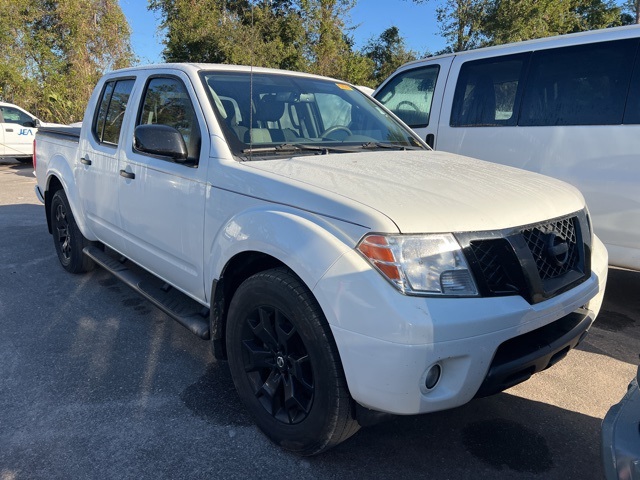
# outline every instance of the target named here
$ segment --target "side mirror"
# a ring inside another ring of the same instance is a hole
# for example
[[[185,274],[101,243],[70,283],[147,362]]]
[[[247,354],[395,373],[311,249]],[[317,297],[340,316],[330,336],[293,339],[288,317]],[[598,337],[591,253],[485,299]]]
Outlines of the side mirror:
[[[186,161],[188,156],[188,151],[184,139],[178,130],[168,125],[154,124],[146,124],[137,126],[134,131],[134,149],[141,152],[159,156],[168,157],[177,163],[182,163]]]
[[[34,124],[35,128],[40,128],[41,126],[41,122],[38,118],[34,118]]]
[[[36,121],[25,121],[27,122],[23,122],[22,125],[23,127],[32,128],[36,128],[37,124]]]

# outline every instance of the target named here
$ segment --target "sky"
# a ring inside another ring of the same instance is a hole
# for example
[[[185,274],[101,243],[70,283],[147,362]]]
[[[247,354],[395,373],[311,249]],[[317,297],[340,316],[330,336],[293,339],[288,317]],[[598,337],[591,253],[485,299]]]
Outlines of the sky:
[[[445,47],[445,40],[440,36],[436,19],[435,10],[440,1],[434,0],[420,4],[416,4],[410,0],[359,0],[356,5],[350,12],[349,26],[356,28],[351,33],[355,40],[355,48],[359,49],[365,46],[369,39],[378,37],[384,30],[392,26],[398,27],[400,34],[405,40],[407,48],[415,51],[420,55],[426,51],[435,52]],[[159,17],[153,12],[147,10],[148,1],[144,0],[118,0],[132,30],[131,42],[135,53],[139,58],[140,64],[158,63],[162,61],[161,53],[163,48],[161,36],[157,32]]]

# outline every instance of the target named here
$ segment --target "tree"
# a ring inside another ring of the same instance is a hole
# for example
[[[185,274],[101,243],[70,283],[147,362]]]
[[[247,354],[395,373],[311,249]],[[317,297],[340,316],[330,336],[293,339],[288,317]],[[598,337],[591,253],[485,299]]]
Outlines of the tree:
[[[494,3],[487,16],[484,30],[489,44],[500,44],[594,29],[605,28],[622,24],[621,9],[611,1],[591,0],[499,0]]]
[[[86,104],[97,81],[106,71],[130,65],[134,59],[129,42],[130,32],[129,27],[116,0],[27,0],[20,2],[9,0],[0,0],[0,63],[0,93],[4,99],[11,100],[36,113],[46,120],[67,123],[81,119]]]
[[[305,35],[300,11],[291,0],[265,0],[253,3],[247,0],[150,0],[149,9],[159,12],[162,18],[161,27],[166,33],[163,56],[166,61],[176,62],[183,61],[240,64],[295,69],[303,69],[305,65],[302,51]]]
[[[149,8],[161,14],[161,29],[166,32],[164,55],[166,61],[192,61],[237,64],[247,64],[304,71],[343,78],[352,73],[360,77],[363,64],[362,59],[352,51],[344,34],[346,14],[353,4],[354,0],[170,0],[151,0]]]
[[[640,24],[640,0],[627,0],[623,6],[623,24]]]
[[[405,63],[417,59],[416,53],[405,48],[404,39],[400,36],[399,29],[395,26],[391,26],[380,34],[377,39],[370,39],[363,51],[365,56],[373,62],[373,79],[374,85],[378,85],[400,66]]]
[[[490,0],[447,0],[436,9],[436,17],[440,27],[440,33],[447,39],[449,44],[446,51],[456,52],[479,47],[485,43],[484,32],[484,27],[488,9],[491,3]],[[412,0],[416,3],[424,3],[430,0]]]
[[[594,29],[604,28],[624,24],[625,20],[621,8],[617,6],[613,0],[448,0],[436,10],[441,32],[448,41],[447,51],[460,51],[487,45],[492,45]],[[423,3],[430,0],[412,0],[416,3]],[[631,3],[640,0],[628,0]]]

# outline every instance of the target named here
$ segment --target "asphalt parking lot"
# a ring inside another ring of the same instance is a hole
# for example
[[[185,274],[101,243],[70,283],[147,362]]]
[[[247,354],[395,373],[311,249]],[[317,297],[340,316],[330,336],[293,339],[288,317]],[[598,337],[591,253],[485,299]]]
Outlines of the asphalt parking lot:
[[[599,432],[601,421],[610,406],[620,400],[637,368],[640,343],[640,273],[611,268],[603,310],[586,340],[560,363],[523,384],[495,396],[474,401],[455,410],[414,417],[399,417],[363,430],[333,450],[314,458],[301,458],[274,447],[253,424],[236,395],[226,364],[213,359],[208,346],[104,271],[78,276],[68,274],[59,266],[43,211],[33,192],[35,181],[30,167],[9,161],[0,164],[0,480],[28,479],[197,478],[296,478],[565,479],[602,479]]]

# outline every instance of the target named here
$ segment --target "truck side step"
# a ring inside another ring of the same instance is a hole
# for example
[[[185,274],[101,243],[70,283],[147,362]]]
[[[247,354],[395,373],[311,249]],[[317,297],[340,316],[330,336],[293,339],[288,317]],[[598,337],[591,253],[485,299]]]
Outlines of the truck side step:
[[[120,260],[124,257],[115,258],[95,246],[88,246],[83,249],[84,254],[148,300],[165,313],[199,337],[206,340],[210,339],[209,324],[209,310],[176,289],[172,288],[166,289],[164,282],[131,262],[124,263]]]

